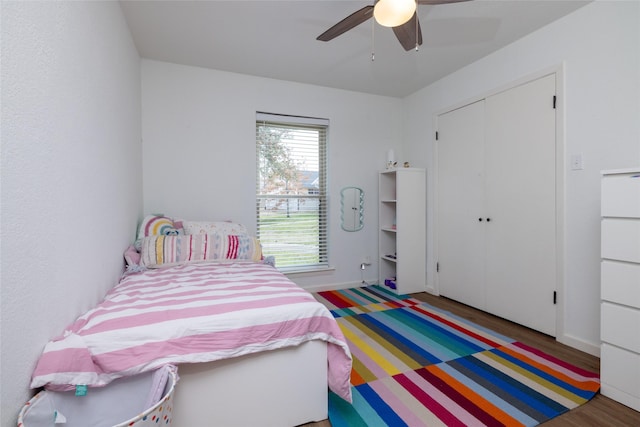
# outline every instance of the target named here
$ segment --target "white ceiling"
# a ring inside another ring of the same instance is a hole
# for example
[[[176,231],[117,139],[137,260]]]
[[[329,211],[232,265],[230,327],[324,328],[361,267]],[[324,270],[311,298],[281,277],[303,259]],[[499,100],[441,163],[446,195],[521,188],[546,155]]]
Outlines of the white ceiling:
[[[590,1],[572,0],[481,0],[435,6],[419,5],[418,10],[424,42],[418,51],[404,51],[391,30],[368,21],[329,42],[316,41],[316,37],[330,27],[350,14],[374,1],[299,0],[295,1],[210,1],[122,0],[121,5],[140,55],[150,59],[381,95],[403,97],[583,6]],[[375,60],[370,59],[375,51]]]

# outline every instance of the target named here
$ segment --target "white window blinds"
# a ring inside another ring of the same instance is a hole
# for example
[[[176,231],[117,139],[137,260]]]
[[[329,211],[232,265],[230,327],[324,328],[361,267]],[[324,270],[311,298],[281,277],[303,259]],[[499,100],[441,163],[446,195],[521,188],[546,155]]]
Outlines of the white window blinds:
[[[274,255],[278,269],[292,271],[328,267],[327,224],[327,196],[326,155],[328,120],[302,117],[257,113],[256,119],[257,185],[256,195],[257,233],[266,256]]]

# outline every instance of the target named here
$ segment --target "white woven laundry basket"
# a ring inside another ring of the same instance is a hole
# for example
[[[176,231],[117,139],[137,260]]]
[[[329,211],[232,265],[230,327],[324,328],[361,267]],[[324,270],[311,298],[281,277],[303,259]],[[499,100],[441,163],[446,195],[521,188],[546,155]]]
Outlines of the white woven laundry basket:
[[[124,427],[171,426],[172,422],[173,396],[178,379],[177,368],[170,364],[155,371],[117,380],[102,388],[90,389],[86,396],[77,397],[74,392],[58,392],[43,390],[36,395],[20,410],[17,427],[50,427],[54,425],[62,427]]]

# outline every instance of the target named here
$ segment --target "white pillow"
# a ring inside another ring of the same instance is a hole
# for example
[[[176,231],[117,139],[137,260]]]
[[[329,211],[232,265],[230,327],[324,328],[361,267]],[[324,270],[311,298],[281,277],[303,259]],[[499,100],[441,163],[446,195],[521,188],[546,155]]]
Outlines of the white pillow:
[[[225,235],[244,235],[248,234],[246,227],[242,224],[226,221],[211,222],[203,221],[184,221],[182,222],[185,235],[186,234],[214,234],[219,233]]]

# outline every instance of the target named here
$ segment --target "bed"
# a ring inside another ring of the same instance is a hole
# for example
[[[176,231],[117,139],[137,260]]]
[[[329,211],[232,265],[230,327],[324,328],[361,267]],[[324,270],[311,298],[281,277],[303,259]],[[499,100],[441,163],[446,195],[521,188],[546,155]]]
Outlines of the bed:
[[[309,293],[295,284],[256,254],[260,244],[245,235],[228,234],[201,228],[197,234],[152,234],[143,236],[139,262],[144,268],[130,270],[97,306],[80,317],[58,337],[47,344],[33,374],[31,386],[56,391],[74,390],[78,386],[99,387],[106,386],[115,379],[157,369],[168,364],[177,365],[180,379],[175,391],[173,417],[175,426],[239,425],[292,426],[327,418],[328,388],[347,401],[351,401],[350,385],[351,357],[346,341],[330,312]]]

